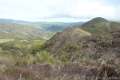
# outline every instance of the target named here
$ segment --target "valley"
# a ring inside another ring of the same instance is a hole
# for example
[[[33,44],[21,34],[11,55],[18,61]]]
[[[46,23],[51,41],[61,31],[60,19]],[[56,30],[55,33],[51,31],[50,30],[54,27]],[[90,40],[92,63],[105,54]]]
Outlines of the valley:
[[[120,27],[120,23],[118,22],[108,20],[101,17],[96,17],[91,20],[86,22],[68,23],[55,23],[35,22],[35,23],[23,21],[6,20],[0,19],[0,80],[120,80]]]

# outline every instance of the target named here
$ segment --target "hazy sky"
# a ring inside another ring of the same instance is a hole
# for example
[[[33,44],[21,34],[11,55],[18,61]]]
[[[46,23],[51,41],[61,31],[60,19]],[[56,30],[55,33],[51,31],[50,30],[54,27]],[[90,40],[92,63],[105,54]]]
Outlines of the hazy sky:
[[[106,18],[111,19],[120,20],[120,0],[0,0],[0,18],[6,18],[22,20],[36,21],[40,20],[53,21],[76,21],[85,20],[91,18],[100,16]]]

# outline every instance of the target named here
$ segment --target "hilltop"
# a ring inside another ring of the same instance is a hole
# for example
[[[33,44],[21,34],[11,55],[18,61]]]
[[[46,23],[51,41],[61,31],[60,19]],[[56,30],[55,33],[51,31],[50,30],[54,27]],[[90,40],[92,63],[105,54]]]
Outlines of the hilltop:
[[[95,18],[93,18],[93,19],[85,23],[81,26],[81,28],[87,31],[92,33],[94,35],[95,34],[100,35],[104,35],[108,36],[111,31],[115,31],[120,29],[119,25],[120,27],[120,23],[112,21],[110,21],[106,19],[99,17]]]
[[[50,54],[54,54],[55,57],[64,61],[76,62],[80,62],[81,60],[89,58],[87,61],[94,60],[99,61],[99,59],[104,59],[110,61],[108,60],[113,60],[113,63],[116,59],[120,59],[118,56],[119,54],[119,50],[120,46],[119,44],[120,28],[120,24],[116,22],[109,21],[103,18],[97,17],[99,18],[95,18],[85,23],[77,28],[67,29],[62,32],[58,33],[45,43],[45,48],[52,53]]]

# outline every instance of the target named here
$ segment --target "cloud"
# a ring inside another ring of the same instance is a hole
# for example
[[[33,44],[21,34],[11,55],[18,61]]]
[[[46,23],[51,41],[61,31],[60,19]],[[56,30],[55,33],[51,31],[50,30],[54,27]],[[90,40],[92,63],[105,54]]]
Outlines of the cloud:
[[[8,18],[28,20],[32,20],[41,19],[46,18],[44,19],[51,18],[61,18],[59,17],[64,18],[64,17],[71,18],[84,18],[88,17],[90,18],[99,16],[107,18],[112,18],[117,19],[117,17],[120,12],[120,7],[115,8],[117,6],[110,4],[115,1],[111,0],[107,1],[103,0],[72,0],[0,0],[0,17],[3,18]],[[118,2],[114,3],[115,4]]]

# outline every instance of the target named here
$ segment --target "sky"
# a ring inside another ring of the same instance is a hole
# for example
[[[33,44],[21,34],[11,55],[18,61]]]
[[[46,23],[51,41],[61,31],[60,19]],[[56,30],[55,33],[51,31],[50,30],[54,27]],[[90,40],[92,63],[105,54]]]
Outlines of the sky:
[[[18,20],[35,21],[50,21],[67,22],[72,22],[85,21],[92,18],[97,17],[103,17],[109,19],[116,20],[120,20],[120,15],[119,17],[120,11],[120,0],[0,0],[0,18],[14,19]]]

